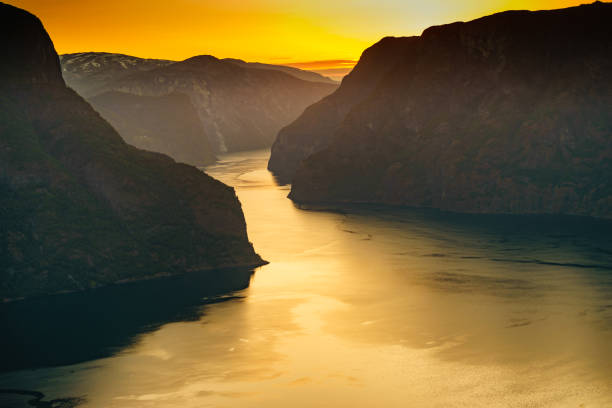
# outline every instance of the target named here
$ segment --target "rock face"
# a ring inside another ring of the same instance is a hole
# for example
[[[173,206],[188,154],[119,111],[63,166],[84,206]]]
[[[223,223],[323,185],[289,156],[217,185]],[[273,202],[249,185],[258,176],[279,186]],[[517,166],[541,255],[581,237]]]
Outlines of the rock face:
[[[156,152],[163,152],[177,161],[197,166],[203,166],[213,163],[216,159],[211,146],[201,124],[198,114],[187,95],[180,93],[175,93],[159,96],[141,96],[115,91],[110,91],[90,98],[89,102],[100,115],[111,123],[127,143],[139,148]]]
[[[284,145],[283,135],[293,127],[297,128],[285,137],[305,151],[315,152],[302,162],[294,177],[290,198],[299,203],[364,202],[436,208],[462,212],[503,213],[559,213],[612,218],[612,24],[612,4],[600,2],[567,9],[536,12],[519,11],[505,12],[473,21],[429,28],[420,37],[398,39],[398,54],[374,86],[344,81],[340,89],[326,100],[334,100],[349,85],[366,93],[335,125],[325,115],[320,118],[334,128],[316,136],[324,139],[313,145],[314,135],[299,141],[299,135],[310,135],[306,126],[319,118],[306,119],[306,114],[280,134],[275,146]],[[307,109],[307,114],[321,108],[321,103]],[[363,55],[383,46],[384,40]]]
[[[67,84],[86,97],[113,126],[117,128],[127,142],[143,149],[152,147],[141,143],[144,139],[142,129],[147,125],[141,121],[130,123],[131,119],[123,109],[127,98],[124,94],[131,94],[130,104],[138,103],[136,96],[145,97],[142,102],[143,107],[152,102],[151,97],[157,97],[158,105],[166,96],[180,94],[188,97],[200,121],[203,134],[207,135],[207,142],[212,150],[208,155],[227,152],[269,147],[280,129],[297,118],[306,107],[337,89],[336,83],[320,75],[288,67],[253,63],[230,59],[220,60],[211,56],[197,56],[181,62],[158,60],[143,60],[118,54],[102,54],[87,53],[62,56],[63,71]],[[165,137],[171,140],[182,140],[182,144],[188,144],[193,138],[178,132]],[[165,117],[166,123],[183,121],[184,116],[172,117],[172,108],[168,107],[169,112]],[[148,131],[146,139],[157,139],[156,146],[168,144],[168,140],[159,140],[160,134],[154,136]],[[183,160],[173,152],[166,150],[156,150],[170,155],[177,160]],[[97,96],[104,93],[105,106],[99,106]],[[182,158],[194,152],[182,151]],[[173,129],[178,129],[181,124],[172,124]]]
[[[64,291],[79,290],[122,281],[217,268],[261,265],[262,261],[248,241],[244,217],[233,189],[215,180],[193,167],[176,163],[167,156],[140,150],[125,143],[112,127],[95,112],[88,103],[65,85],[61,75],[59,59],[49,37],[36,17],[20,9],[0,3],[0,51],[3,56],[0,81],[0,262],[0,298],[12,298]]]
[[[398,59],[402,56],[406,43],[417,41],[416,39],[387,37],[365,51],[351,73],[346,76],[337,91],[308,107],[298,119],[281,130],[272,146],[271,155],[267,168],[274,173],[278,180],[284,183],[289,183],[302,160],[314,153],[326,147],[331,141],[334,133],[350,110],[369,96],[372,91],[384,75],[391,70]]]

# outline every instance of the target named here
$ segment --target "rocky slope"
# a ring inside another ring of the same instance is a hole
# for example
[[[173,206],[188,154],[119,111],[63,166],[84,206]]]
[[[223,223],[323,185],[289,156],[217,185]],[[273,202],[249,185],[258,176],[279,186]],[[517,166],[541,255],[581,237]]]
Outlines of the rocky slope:
[[[560,10],[535,12],[519,11],[505,12],[473,21],[429,28],[420,37],[395,40],[403,44],[399,56],[360,102],[354,105],[334,128],[323,135],[327,140],[315,147],[306,140],[301,148],[317,151],[302,162],[294,177],[290,197],[298,203],[365,202],[438,208],[451,211],[494,213],[557,213],[612,217],[612,34],[612,3],[598,3]],[[317,119],[316,115],[304,127],[294,124],[302,134],[308,134],[305,127]],[[340,88],[332,98],[348,85],[346,80]],[[355,84],[355,88],[367,89],[363,84]]]
[[[23,10],[0,3],[0,51],[4,57],[0,69],[0,260],[0,298],[12,298],[64,291],[79,290],[117,282],[185,272],[238,266],[251,267],[263,263],[247,239],[244,217],[233,189],[215,180],[193,167],[176,163],[166,156],[137,149],[125,143],[112,127],[95,112],[89,104],[64,84],[57,54],[39,19]]]
[[[216,159],[211,146],[201,124],[198,114],[187,95],[180,93],[175,93],[159,96],[141,96],[115,91],[110,91],[90,98],[89,101],[93,108],[115,128],[127,143],[139,148],[156,152],[161,152],[168,155],[177,161],[197,166],[203,166],[213,163]]]
[[[280,130],[272,148],[268,167],[282,183],[289,183],[302,160],[314,153],[324,148],[331,142],[333,134],[351,109],[365,99],[375,87],[383,76],[390,71],[401,56],[407,43],[416,41],[416,39],[386,37],[378,43],[364,51],[359,61],[350,74],[345,77],[337,91],[310,106],[292,123]]]
[[[208,154],[268,147],[272,144],[278,130],[298,117],[306,107],[334,91],[338,87],[335,82],[318,74],[293,68],[266,64],[250,63],[233,59],[220,60],[211,56],[197,56],[181,62],[158,60],[145,60],[118,54],[96,53],[62,55],[63,71],[67,84],[83,95],[98,109],[97,96],[106,92],[104,99],[107,103],[99,111],[116,128],[129,144],[142,139],[143,122],[127,123],[130,119],[122,109],[126,101],[126,94],[145,97],[142,102],[144,107],[153,100],[149,97],[158,97],[158,105],[168,95],[180,93],[187,96],[199,118],[203,134],[207,134],[208,142],[212,149]],[[192,137],[177,133],[167,135],[167,139],[180,141],[186,145]],[[184,117],[170,114],[178,110],[168,107],[169,112],[165,116],[166,122],[180,122]],[[177,160],[194,153],[182,150],[180,157],[170,150],[154,150],[170,155]],[[161,140],[162,134],[157,134],[156,146],[167,144],[169,140]],[[182,125],[175,123],[171,127],[177,129]],[[134,144],[138,147],[148,148],[141,144]],[[139,116],[144,118],[144,108]],[[135,97],[129,100],[136,104]]]

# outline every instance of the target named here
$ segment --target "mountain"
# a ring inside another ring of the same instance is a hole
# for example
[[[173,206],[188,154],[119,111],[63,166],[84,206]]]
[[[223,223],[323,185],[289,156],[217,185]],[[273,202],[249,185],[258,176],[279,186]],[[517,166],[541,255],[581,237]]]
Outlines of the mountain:
[[[62,56],[63,71],[67,84],[86,97],[114,127],[118,129],[126,141],[142,148],[148,147],[135,142],[143,140],[142,130],[146,123],[129,117],[122,108],[126,102],[125,94],[146,97],[142,103],[144,107],[151,102],[150,97],[165,97],[172,94],[182,94],[188,97],[207,137],[212,150],[207,155],[226,152],[269,147],[280,129],[298,117],[306,107],[337,89],[337,83],[317,74],[288,67],[245,62],[231,59],[221,60],[211,56],[198,56],[179,62],[159,60],[143,60],[118,54],[98,54],[87,53]],[[174,117],[169,113],[165,115],[165,122],[174,129],[179,128],[182,120],[182,116]],[[175,132],[167,139],[180,140],[182,144],[188,144],[194,138]],[[179,160],[190,152],[178,156],[168,150],[157,150]],[[169,143],[160,132],[156,137],[158,146]],[[106,93],[104,106],[99,106],[96,97]],[[129,103],[136,103],[137,98],[131,98]],[[145,118],[142,108],[140,117]],[[147,137],[153,138],[148,131]]]
[[[320,150],[329,144],[335,131],[352,107],[363,101],[372,91],[383,76],[391,70],[394,64],[401,56],[406,43],[415,39],[387,37],[364,52],[359,62],[354,68],[343,80],[337,91],[310,106],[292,123],[280,130],[276,139],[273,143],[268,167],[282,183],[290,183],[293,176],[301,161],[316,151]]]
[[[246,62],[239,59],[226,58],[221,61],[225,61],[233,63],[242,67],[251,68],[272,70],[284,72],[295,77],[306,81],[327,83],[337,85],[337,82],[330,78],[315,72],[288,66],[269,64],[254,62]]]
[[[437,208],[450,211],[484,213],[557,213],[612,218],[612,24],[612,4],[597,2],[589,5],[550,11],[508,11],[465,23],[458,23],[428,28],[420,37],[384,40],[367,51],[351,76],[344,81],[336,93],[311,107],[294,123],[282,131],[274,147],[270,164],[283,163],[273,155],[298,149],[311,155],[302,161],[294,176],[290,197],[298,203],[335,203],[362,202]],[[385,74],[375,69],[369,80],[356,81],[361,66],[376,52],[381,52],[380,67],[387,65]],[[351,92],[362,96],[352,104],[340,104],[340,94]],[[322,133],[310,132],[308,126],[319,121],[327,125]],[[339,107],[332,114],[324,109],[326,104]],[[392,44],[397,48],[395,53],[382,52]]]
[[[197,112],[186,94],[174,92],[166,95],[156,96],[140,96],[122,92],[110,91],[90,98],[89,102],[100,115],[113,125],[126,142],[141,149],[167,154],[177,161],[197,166],[203,166],[213,163],[216,159],[211,146],[202,126]]]
[[[217,59],[211,56],[198,56],[168,66],[128,76],[115,82],[113,88],[118,91],[147,96],[161,96],[173,92],[180,92],[189,96],[200,117],[203,126],[216,152],[236,151],[262,148],[270,146],[280,128],[297,118],[308,105],[322,98],[336,89],[336,85],[301,80],[280,71],[242,67],[234,63]]]
[[[64,54],[60,56],[63,77],[67,84],[82,96],[88,98],[110,90],[112,82],[129,75],[135,73],[169,65],[175,61],[155,59],[144,59],[123,54],[99,52],[84,52],[82,53]]]
[[[216,158],[199,116],[188,95],[171,91],[167,94],[158,96],[141,96],[113,90],[115,82],[131,75],[170,65],[176,61],[153,59],[144,59],[117,53],[86,52],[60,55],[63,77],[67,84],[87,100],[119,133],[126,142],[138,148],[166,154],[180,162],[197,166],[204,166],[215,162]]]
[[[234,190],[193,167],[177,163],[165,155],[140,150],[125,143],[113,128],[81,97],[65,85],[53,44],[38,18],[25,11],[0,2],[0,51],[4,57],[0,69],[0,239],[0,298],[14,298],[66,291],[75,291],[119,282],[194,271],[235,267],[254,267],[263,263],[248,240],[244,217]]]

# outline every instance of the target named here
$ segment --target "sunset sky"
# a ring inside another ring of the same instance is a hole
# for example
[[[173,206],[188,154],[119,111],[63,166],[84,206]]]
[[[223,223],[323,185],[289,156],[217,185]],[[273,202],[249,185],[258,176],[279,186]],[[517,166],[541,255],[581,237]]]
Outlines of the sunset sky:
[[[559,0],[427,0],[253,0],[107,0],[103,1],[69,0],[3,0],[8,3],[25,9],[40,17],[51,36],[59,53],[90,51],[118,52],[143,57],[181,60],[194,55],[205,54],[278,64],[289,64],[308,69],[315,69],[330,75],[339,75],[348,70],[364,49],[385,36],[419,35],[428,26],[475,18],[507,9],[547,9],[579,5],[581,1]]]

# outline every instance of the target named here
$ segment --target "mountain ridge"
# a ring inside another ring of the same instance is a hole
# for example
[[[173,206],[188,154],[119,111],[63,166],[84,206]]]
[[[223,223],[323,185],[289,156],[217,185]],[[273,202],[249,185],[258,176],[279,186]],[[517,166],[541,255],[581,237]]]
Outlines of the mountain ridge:
[[[365,99],[374,88],[379,80],[393,67],[393,61],[401,55],[398,51],[404,40],[411,37],[386,37],[364,51],[359,62],[355,67],[342,81],[337,91],[323,99],[319,102],[308,107],[300,117],[279,131],[278,135],[272,146],[268,168],[283,185],[289,183],[300,162],[311,154],[327,146],[331,139],[336,128],[351,108]]]
[[[98,107],[94,98],[102,94],[112,92],[148,97],[161,97],[175,93],[185,94],[190,100],[201,123],[202,133],[206,135],[209,151],[199,160],[190,159],[189,163],[198,165],[209,164],[205,158],[220,153],[269,147],[281,127],[295,119],[306,106],[336,89],[337,84],[321,80],[311,81],[312,77],[323,78],[317,74],[286,67],[241,62],[237,60],[220,59],[210,55],[198,55],[182,61],[144,60],[129,56],[106,53],[91,54],[70,54],[61,58],[67,84],[84,95],[96,108],[100,108],[115,127],[121,129],[125,139],[141,148],[151,148],[152,144],[142,142],[147,138],[155,138],[158,149],[168,143],[162,135],[144,121],[126,114],[120,107],[126,102],[124,97],[116,101],[116,109],[110,104]],[[183,150],[179,156],[169,150],[157,150],[171,155],[178,160],[192,156],[192,152]],[[182,133],[174,133],[166,137],[185,143]],[[178,116],[172,128],[179,129],[181,125]],[[174,111],[173,106],[167,105],[167,111]],[[171,116],[165,115],[168,121],[172,120]],[[206,145],[202,141],[200,151]],[[299,78],[306,76],[309,80]],[[149,99],[142,104],[150,103]]]
[[[54,293],[83,290],[130,280],[148,279],[159,276],[236,267],[253,268],[265,263],[256,253],[248,240],[244,216],[234,190],[193,167],[177,163],[166,155],[140,150],[125,143],[116,131],[74,91],[67,87],[62,77],[58,55],[40,20],[30,13],[0,2],[0,50],[6,58],[1,69],[8,74],[0,79],[0,298],[5,300]]]
[[[298,128],[282,140],[283,130],[275,143],[288,150],[309,151],[294,174],[290,198],[300,204],[367,202],[372,203],[436,208],[449,211],[487,213],[543,213],[585,215],[608,218],[612,216],[612,189],[608,175],[612,172],[612,150],[611,29],[607,22],[612,16],[612,4],[597,2],[592,4],[551,11],[510,11],[496,14],[465,23],[461,22],[427,28],[422,36],[404,40],[401,56],[367,94],[365,98],[351,105],[348,113],[332,124],[323,141],[316,146],[307,137],[307,126],[300,124],[306,114],[285,129]],[[274,147],[269,167],[274,171],[277,160]],[[343,83],[332,99],[349,83]]]
[[[167,94],[170,90],[187,94],[190,98],[200,117],[205,131],[216,153],[255,149],[270,146],[280,128],[298,116],[308,104],[321,98],[335,89],[337,85],[305,81],[281,71],[249,68],[230,63],[209,55],[200,55],[170,65],[139,73],[132,74],[117,81],[112,90],[147,96],[158,96]]]

